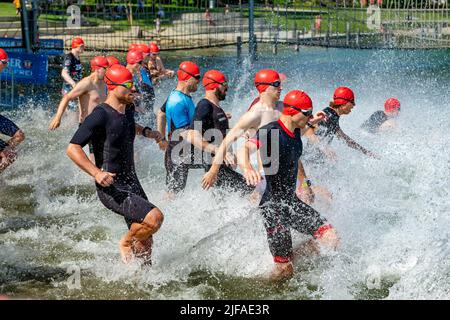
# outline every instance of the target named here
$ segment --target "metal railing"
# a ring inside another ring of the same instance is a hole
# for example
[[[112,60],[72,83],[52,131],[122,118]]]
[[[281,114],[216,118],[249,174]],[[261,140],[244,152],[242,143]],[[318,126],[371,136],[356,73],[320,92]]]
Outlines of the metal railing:
[[[88,50],[103,51],[126,51],[131,43],[156,41],[163,50],[196,48],[236,44],[238,37],[244,42],[249,42],[249,12],[248,3],[244,1],[236,2],[228,0],[228,10],[223,3],[220,7],[208,8],[210,1],[195,1],[191,0],[165,1],[160,0],[138,3],[86,0],[81,5],[71,4],[66,1],[55,2],[40,1],[38,26],[40,38],[63,38],[67,49],[73,36],[83,36]],[[270,1],[255,1],[254,14],[254,28],[257,41],[261,42],[360,48],[450,48],[450,31],[448,2],[437,1],[409,1],[391,0],[384,3],[380,0],[340,1],[287,1],[274,1],[280,5],[265,6]],[[10,33],[18,33],[10,28]]]

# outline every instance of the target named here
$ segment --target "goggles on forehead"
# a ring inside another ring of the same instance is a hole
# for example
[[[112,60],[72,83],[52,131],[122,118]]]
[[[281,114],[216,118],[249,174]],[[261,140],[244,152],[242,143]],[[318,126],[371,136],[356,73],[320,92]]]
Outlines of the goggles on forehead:
[[[199,75],[201,74],[195,75],[187,71],[182,68],[179,69],[184,72],[197,80],[200,80],[201,76]]]

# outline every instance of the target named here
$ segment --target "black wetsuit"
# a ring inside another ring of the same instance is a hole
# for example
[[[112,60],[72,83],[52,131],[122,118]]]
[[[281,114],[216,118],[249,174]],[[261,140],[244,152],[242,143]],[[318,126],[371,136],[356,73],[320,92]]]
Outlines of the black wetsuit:
[[[1,115],[0,116],[0,133],[11,137],[16,133],[19,129],[12,121],[5,117]],[[6,142],[1,139],[0,140],[0,151],[4,150],[8,145]]]
[[[318,128],[316,131],[316,135],[326,138],[328,142],[331,142],[339,129],[340,129],[339,121],[340,117],[337,113],[336,111],[329,107],[326,108],[322,110],[326,115],[326,118],[318,123]]]
[[[207,99],[204,98],[197,103],[194,118],[191,124],[190,129],[198,130],[201,125],[201,131],[199,131],[204,139],[210,143],[219,146],[222,141],[225,137],[229,128],[228,118],[222,108],[215,105]],[[216,185],[218,187],[224,187],[245,193],[250,193],[255,189],[252,187],[247,185],[244,177],[233,169],[225,165],[222,165],[219,170]],[[211,129],[219,130],[214,134],[220,134],[220,140],[216,142],[214,135],[209,133]],[[205,165],[205,171],[209,170],[211,166],[209,165]],[[186,173],[186,179],[187,177],[187,171]]]
[[[296,187],[298,164],[302,151],[301,131],[297,128],[292,134],[279,119],[260,128],[257,133],[257,140],[253,140],[259,146],[267,184],[266,188],[259,205],[263,216],[270,250],[276,262],[287,262],[291,260],[293,251],[292,247],[291,228],[303,233],[314,235],[326,221],[317,211],[297,198],[295,191]]]
[[[382,124],[388,120],[388,118],[384,111],[379,110],[379,111],[374,112],[369,118],[369,119],[364,122],[360,127],[370,133],[374,133],[378,132],[379,129]]]
[[[67,71],[72,79],[77,83],[82,79],[83,75],[83,67],[80,60],[73,55],[71,51],[65,55],[63,63],[63,69]],[[62,90],[62,95],[66,94],[72,90],[72,86],[64,80]],[[69,101],[69,108],[73,110],[77,108],[78,99]]]
[[[106,172],[115,173],[114,182],[110,187],[104,187],[96,183],[97,193],[101,202],[109,209],[124,216],[129,228],[133,222],[142,222],[145,217],[155,206],[149,202],[147,197],[143,189],[140,184],[135,171],[134,158],[134,140],[135,136],[134,105],[128,106],[124,114],[120,113],[107,104],[104,103],[97,106],[81,125],[70,142],[84,147],[90,140],[93,145],[96,166]]]

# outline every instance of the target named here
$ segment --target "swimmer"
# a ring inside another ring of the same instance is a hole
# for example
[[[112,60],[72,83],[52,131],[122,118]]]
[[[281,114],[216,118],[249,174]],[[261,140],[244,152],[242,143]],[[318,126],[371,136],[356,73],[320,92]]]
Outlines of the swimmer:
[[[81,37],[76,37],[72,39],[71,50],[68,54],[65,55],[63,63],[63,68],[61,74],[64,81],[62,91],[62,95],[64,96],[74,88],[77,82],[81,80],[83,76],[83,67],[80,60],[80,56],[84,51],[85,47],[85,43]],[[77,106],[77,101],[70,101],[69,106],[70,109],[75,110]]]
[[[165,68],[161,58],[159,54],[160,49],[156,43],[152,42],[149,46],[150,52],[147,62],[147,68],[151,75],[153,83],[156,83],[165,77],[173,77],[176,73],[172,70]]]
[[[110,210],[123,216],[128,226],[128,231],[121,239],[118,245],[123,263],[129,263],[133,257],[143,259],[145,263],[151,263],[152,237],[159,229],[163,221],[163,214],[156,206],[150,203],[137,177],[134,161],[134,140],[136,135],[140,135],[150,139],[161,140],[161,135],[156,131],[136,124],[134,118],[133,75],[124,66],[115,65],[108,69],[105,75],[105,81],[108,87],[108,95],[106,101],[98,105],[82,124],[74,135],[67,149],[67,156],[95,180],[98,197],[104,206]],[[95,157],[95,165],[90,161],[82,149],[91,140]]]
[[[195,106],[190,94],[196,92],[201,78],[199,67],[194,63],[190,61],[185,61],[181,63],[177,72],[178,82],[176,89],[172,91],[164,104],[158,114],[158,130],[164,138],[168,133],[168,143],[166,140],[161,143],[160,148],[165,150],[166,185],[168,189],[168,196],[172,197],[183,190],[186,182],[182,177],[187,176],[186,168],[202,168],[203,164],[196,165],[190,164],[186,164],[173,150],[180,149],[181,144],[185,143],[180,135],[189,128],[194,118],[195,112]]]
[[[313,107],[311,99],[304,91],[294,90],[287,94],[283,101],[284,107],[280,118],[260,128],[257,133],[255,138],[246,142],[245,147],[250,153],[259,149],[267,183],[263,196],[259,205],[260,211],[263,217],[270,251],[274,261],[274,266],[270,276],[271,280],[278,281],[291,278],[294,273],[293,263],[301,255],[316,253],[321,246],[335,249],[339,243],[339,239],[335,229],[314,209],[298,199],[295,193],[298,172],[301,172],[301,179],[305,181],[306,177],[300,158],[302,151],[301,129],[305,127],[312,116]],[[297,248],[293,248],[291,234],[291,229],[313,236],[311,240]]]
[[[364,122],[361,127],[365,130],[370,133],[374,133],[392,130],[392,129],[396,127],[396,118],[398,117],[400,110],[400,101],[393,97],[386,100],[384,106],[384,111],[380,110],[377,111],[372,114],[369,119]]]
[[[0,138],[0,174],[16,160],[17,154],[16,148],[25,138],[24,134],[18,127],[15,123],[0,114],[0,133],[11,137],[8,141],[4,141]],[[7,67],[8,63],[8,56],[5,50],[0,47],[0,73]]]
[[[349,115],[355,105],[355,99],[353,91],[347,87],[340,87],[335,90],[333,97],[333,100],[328,108],[322,109],[326,116],[315,125],[309,124],[304,133],[310,143],[318,145],[320,141],[324,141],[329,145],[335,136],[345,142],[350,147],[359,151],[368,156],[378,158],[375,154],[360,145],[346,134],[344,132],[341,128],[339,122],[341,115]],[[336,159],[335,152],[326,147],[327,148],[321,150],[329,159]]]

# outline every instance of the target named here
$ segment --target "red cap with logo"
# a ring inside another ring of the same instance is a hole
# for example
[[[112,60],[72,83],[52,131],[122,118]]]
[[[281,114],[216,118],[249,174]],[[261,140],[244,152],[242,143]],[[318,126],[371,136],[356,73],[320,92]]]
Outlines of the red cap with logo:
[[[112,56],[107,56],[106,58],[110,67],[116,64],[120,64],[119,58],[118,60],[116,57]]]
[[[200,77],[200,71],[198,65],[190,61],[183,61],[179,66],[179,68],[177,72],[178,80],[180,81],[184,81],[189,79],[193,77]]]
[[[98,57],[94,57],[90,62],[91,70],[93,71],[97,70],[101,68],[107,68],[110,66],[106,57],[102,56],[96,56]]]
[[[282,114],[291,116],[297,114],[302,111],[308,111],[313,109],[313,104],[311,99],[308,94],[303,91],[298,90],[294,90],[287,93],[283,100],[284,106]]]
[[[105,82],[107,85],[109,91],[113,90],[118,87],[118,85],[129,82],[132,82],[133,78],[133,77],[130,71],[125,67],[121,65],[116,64],[116,65],[111,66],[107,71],[105,75]]]
[[[80,46],[84,46],[85,44],[82,38],[80,37],[76,37],[72,39],[72,43],[71,45],[72,49],[74,49]]]
[[[339,87],[334,91],[333,100],[334,104],[338,106],[343,105],[349,102],[350,102],[355,105],[355,99],[353,91],[350,88],[346,87]]]
[[[257,89],[260,93],[264,92],[270,85],[272,83],[279,81],[281,82],[280,76],[278,72],[274,70],[268,69],[263,69],[265,70],[260,70],[255,76],[254,82]]]
[[[209,70],[204,74],[202,82],[204,87],[205,87],[205,90],[212,90],[222,85],[226,86],[227,84],[227,80],[224,74],[217,70]]]
[[[392,98],[387,99],[384,105],[384,108],[386,113],[390,113],[395,112],[400,110],[400,101],[397,99],[392,97]]]
[[[141,52],[137,50],[130,50],[127,55],[126,60],[128,64],[133,65],[137,63],[140,63],[144,58],[142,52]]]

